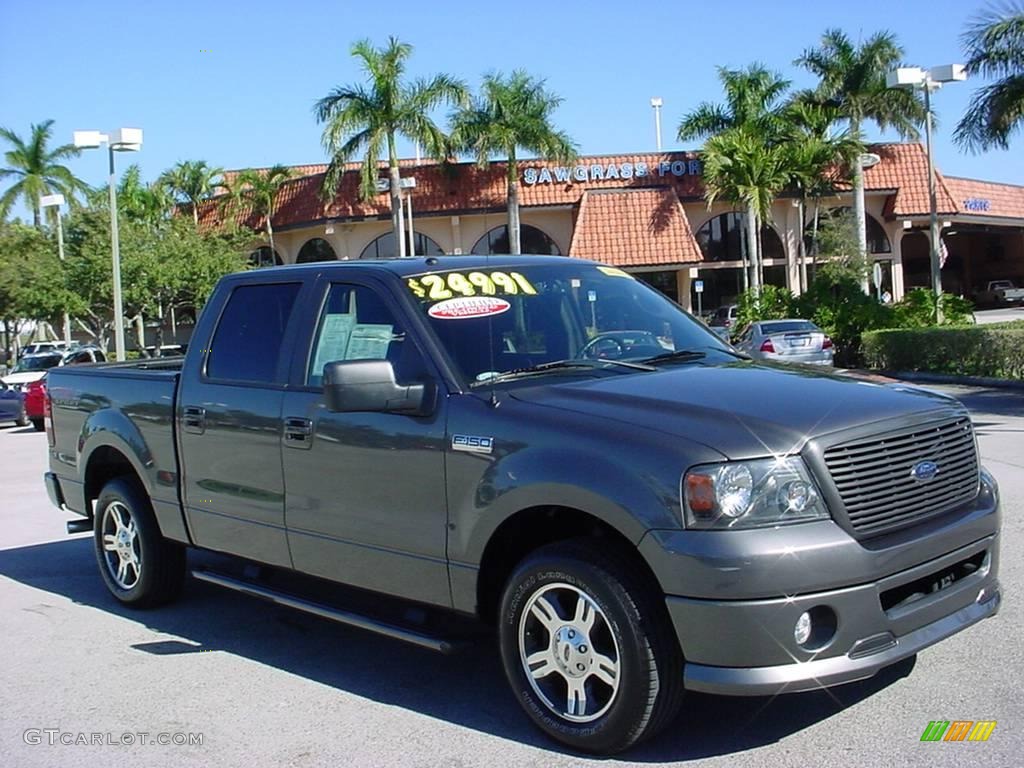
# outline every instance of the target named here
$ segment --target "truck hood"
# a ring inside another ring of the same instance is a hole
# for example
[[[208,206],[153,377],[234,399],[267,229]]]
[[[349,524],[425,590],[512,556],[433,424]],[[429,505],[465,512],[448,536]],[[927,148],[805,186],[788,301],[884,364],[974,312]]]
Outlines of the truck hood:
[[[538,405],[569,410],[602,419],[613,419],[633,427],[652,429],[699,442],[734,460],[800,450],[808,439],[836,431],[928,411],[962,409],[957,401],[944,395],[901,385],[881,384],[826,372],[743,362],[716,365],[669,365],[656,372],[619,375],[573,382],[548,378],[541,385],[512,390],[511,397]]]

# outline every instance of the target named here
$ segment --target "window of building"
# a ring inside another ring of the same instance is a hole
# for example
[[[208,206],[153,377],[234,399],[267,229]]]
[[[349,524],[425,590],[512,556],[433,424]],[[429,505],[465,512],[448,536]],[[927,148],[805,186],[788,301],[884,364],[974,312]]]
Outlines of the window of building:
[[[521,223],[520,240],[522,254],[551,255],[562,255],[557,245],[548,235],[538,228]],[[473,254],[487,255],[496,254],[507,254],[511,251],[507,225],[502,225],[491,230],[478,240],[471,250]]]
[[[265,383],[274,383],[283,337],[300,287],[299,283],[272,284],[240,286],[234,289],[219,320],[207,361],[207,376],[213,379]]]
[[[670,271],[642,272],[633,273],[635,277],[654,288],[671,300],[678,303],[678,274],[676,270]]]
[[[886,254],[891,253],[891,244],[882,226],[871,214],[866,214],[866,230],[868,253],[873,254]],[[823,225],[828,226],[827,222],[832,222],[834,226],[848,226],[853,230],[855,237],[854,210],[848,205],[827,210],[819,218],[818,227],[820,232]],[[808,251],[811,247],[811,239],[815,223],[810,219],[805,228],[805,240]]]
[[[393,231],[389,231],[369,243],[360,255],[360,259],[385,259],[398,257],[398,252]],[[414,239],[417,256],[435,256],[444,255],[443,249],[431,238],[419,232],[414,232]]]
[[[394,366],[397,380],[401,382],[421,380],[425,373],[422,357],[384,300],[372,289],[362,286],[336,284],[331,286],[313,343],[307,375],[307,385],[317,387],[322,386],[324,366],[331,362],[364,359],[382,359],[391,361]]]
[[[309,263],[327,261],[332,261],[337,259],[335,251],[327,241],[321,238],[313,238],[305,243],[299,251],[297,259],[297,263]]]
[[[746,214],[739,212],[727,212],[711,219],[697,230],[695,237],[706,261],[742,261],[747,251],[746,226]],[[761,246],[764,259],[785,259],[785,254],[782,242],[775,230],[770,225],[763,225],[761,229]]]
[[[249,258],[250,265],[254,268],[260,268],[278,266],[282,264],[283,262],[279,254],[268,246],[263,246],[250,253]]]

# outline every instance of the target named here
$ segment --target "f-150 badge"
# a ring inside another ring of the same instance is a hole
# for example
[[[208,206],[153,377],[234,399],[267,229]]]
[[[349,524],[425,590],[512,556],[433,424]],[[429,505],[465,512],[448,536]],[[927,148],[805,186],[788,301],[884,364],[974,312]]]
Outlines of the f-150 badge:
[[[461,451],[486,454],[491,454],[494,442],[492,437],[469,435],[453,435],[452,440],[452,449],[456,451]]]

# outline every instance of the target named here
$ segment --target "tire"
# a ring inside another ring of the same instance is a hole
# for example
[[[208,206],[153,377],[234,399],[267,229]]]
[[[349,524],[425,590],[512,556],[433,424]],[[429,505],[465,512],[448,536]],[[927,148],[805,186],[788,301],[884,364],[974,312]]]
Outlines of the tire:
[[[31,422],[33,426],[36,431],[41,432],[45,430],[45,424],[44,419],[38,418],[32,418]]]
[[[101,576],[112,595],[123,604],[139,608],[155,606],[169,602],[178,596],[184,581],[186,560],[184,546],[167,540],[162,536],[147,495],[136,479],[118,478],[109,482],[101,491],[97,501],[94,522],[94,547]]]
[[[22,412],[15,421],[16,426],[21,427],[26,427],[30,425],[30,421],[27,415],[23,410]]]
[[[519,564],[507,582],[501,605],[499,636],[505,674],[518,701],[534,723],[552,739],[581,752],[607,755],[620,752],[658,732],[676,716],[683,698],[682,656],[659,589],[638,576],[636,567],[614,551],[584,539],[550,544],[533,552]],[[568,697],[573,690],[583,692],[586,701]]]

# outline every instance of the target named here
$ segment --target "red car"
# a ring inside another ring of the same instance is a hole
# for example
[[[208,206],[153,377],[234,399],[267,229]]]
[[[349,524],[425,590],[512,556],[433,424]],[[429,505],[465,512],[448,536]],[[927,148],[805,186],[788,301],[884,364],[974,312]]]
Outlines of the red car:
[[[44,408],[46,392],[45,378],[32,382],[27,385],[24,391],[24,405],[26,414],[37,431],[43,431],[45,427],[44,416],[45,418]]]

